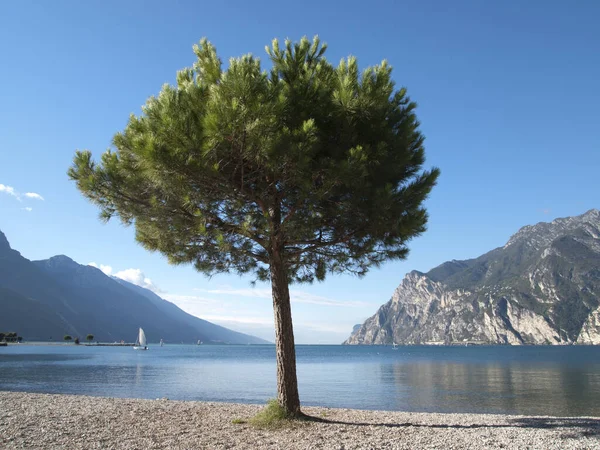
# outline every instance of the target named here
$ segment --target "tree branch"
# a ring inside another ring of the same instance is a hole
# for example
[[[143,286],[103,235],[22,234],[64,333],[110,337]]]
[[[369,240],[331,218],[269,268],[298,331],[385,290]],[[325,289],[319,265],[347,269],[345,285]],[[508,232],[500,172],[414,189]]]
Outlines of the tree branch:
[[[326,241],[310,240],[312,241],[295,241],[288,244],[295,246],[300,245],[307,245],[309,246],[287,254],[291,256],[296,256],[306,252],[309,252],[322,247],[326,247],[348,242],[357,231],[358,230],[354,230],[339,238],[334,240]]]

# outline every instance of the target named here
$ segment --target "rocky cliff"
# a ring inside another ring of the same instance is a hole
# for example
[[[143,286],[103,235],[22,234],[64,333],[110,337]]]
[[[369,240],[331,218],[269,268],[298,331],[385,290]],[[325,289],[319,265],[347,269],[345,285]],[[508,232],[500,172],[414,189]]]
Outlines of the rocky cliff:
[[[472,344],[600,344],[600,210],[591,210],[580,216],[557,219],[552,222],[523,227],[505,245],[472,260],[447,262],[426,273],[414,271],[406,275],[388,303],[351,334],[344,344]]]

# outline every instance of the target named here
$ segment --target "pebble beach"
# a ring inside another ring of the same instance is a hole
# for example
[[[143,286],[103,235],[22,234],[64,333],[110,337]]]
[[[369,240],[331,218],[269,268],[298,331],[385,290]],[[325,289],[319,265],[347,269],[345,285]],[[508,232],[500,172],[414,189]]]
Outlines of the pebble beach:
[[[412,413],[304,407],[303,411],[319,420],[275,429],[258,429],[244,421],[260,411],[261,405],[255,405],[186,401],[129,399],[11,392],[0,392],[0,449],[28,448],[35,449],[73,449],[386,449],[478,449],[502,448],[509,449],[600,449],[600,418],[586,417],[571,418],[465,414]]]

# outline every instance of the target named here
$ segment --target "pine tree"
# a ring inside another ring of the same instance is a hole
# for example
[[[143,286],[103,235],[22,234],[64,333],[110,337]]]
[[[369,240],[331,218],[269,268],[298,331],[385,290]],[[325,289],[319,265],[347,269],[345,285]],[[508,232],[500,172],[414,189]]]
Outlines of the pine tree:
[[[132,115],[124,131],[114,135],[113,148],[106,151],[98,165],[89,151],[77,151],[69,175],[83,195],[99,206],[104,221],[116,215],[123,223],[135,225],[136,240],[147,249],[164,253],[172,264],[193,263],[197,270],[208,275],[219,273],[254,273],[258,279],[271,281],[276,333],[278,401],[291,417],[300,414],[289,288],[290,283],[323,280],[327,273],[351,273],[361,276],[384,261],[406,258],[408,241],[426,230],[427,215],[422,203],[436,182],[439,170],[422,171],[425,150],[414,108],[404,89],[396,89],[391,77],[392,68],[385,61],[360,73],[356,59],[350,56],[335,67],[324,58],[326,44],[304,38],[296,44],[287,40],[282,48],[276,39],[267,50],[272,66],[268,72],[261,69],[260,61],[250,54],[231,60],[225,71],[213,45],[204,38],[194,49],[197,59],[193,67],[178,71],[176,86],[164,85],[158,96],[149,98],[140,116]]]

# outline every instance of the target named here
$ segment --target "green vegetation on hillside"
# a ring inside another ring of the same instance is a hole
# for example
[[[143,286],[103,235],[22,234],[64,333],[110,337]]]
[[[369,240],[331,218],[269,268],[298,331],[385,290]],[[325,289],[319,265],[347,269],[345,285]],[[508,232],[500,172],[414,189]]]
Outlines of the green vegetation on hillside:
[[[22,340],[22,336],[18,336],[18,332],[0,332],[0,342],[21,342]]]

